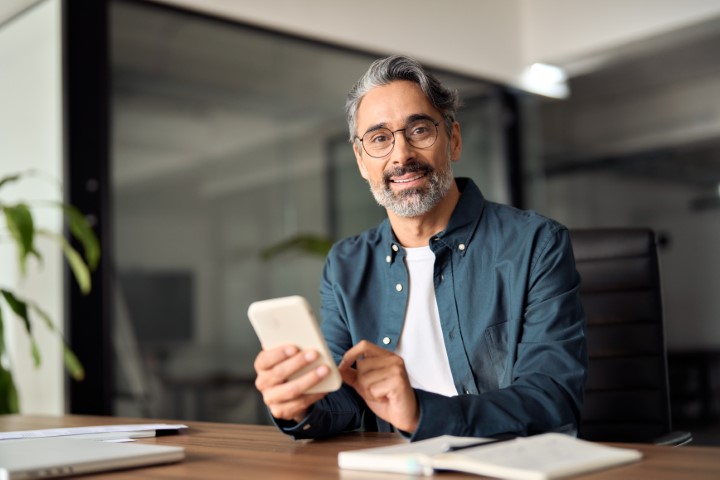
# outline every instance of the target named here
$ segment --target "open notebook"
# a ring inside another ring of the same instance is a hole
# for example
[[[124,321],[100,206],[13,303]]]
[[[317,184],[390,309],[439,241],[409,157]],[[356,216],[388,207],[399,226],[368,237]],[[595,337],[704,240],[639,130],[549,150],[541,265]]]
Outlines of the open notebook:
[[[180,461],[185,457],[184,449],[180,447],[130,443],[116,443],[66,437],[0,440],[0,480],[13,479],[31,479],[75,475],[119,469],[138,467]]]
[[[432,475],[435,470],[457,471],[510,480],[549,480],[617,466],[640,460],[642,453],[633,449],[612,447],[585,441],[559,433],[547,433],[530,437],[501,441],[465,437],[443,436],[417,442],[386,447],[340,452],[338,458],[340,469],[364,470],[422,475]]]

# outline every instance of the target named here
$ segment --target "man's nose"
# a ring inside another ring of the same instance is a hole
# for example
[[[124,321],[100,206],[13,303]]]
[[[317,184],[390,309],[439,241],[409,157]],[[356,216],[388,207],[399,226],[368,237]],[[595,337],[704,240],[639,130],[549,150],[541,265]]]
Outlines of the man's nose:
[[[391,153],[391,159],[393,163],[398,163],[402,164],[415,158],[416,152],[415,148],[410,143],[406,137],[402,132],[397,132],[394,137],[394,147]]]

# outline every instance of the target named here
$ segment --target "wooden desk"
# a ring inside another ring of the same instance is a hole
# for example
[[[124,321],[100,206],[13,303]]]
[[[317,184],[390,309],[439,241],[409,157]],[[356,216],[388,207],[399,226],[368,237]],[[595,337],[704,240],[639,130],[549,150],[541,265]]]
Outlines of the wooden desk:
[[[190,427],[186,432],[176,435],[139,440],[140,442],[182,446],[186,448],[187,459],[180,463],[81,477],[85,479],[101,478],[118,479],[216,479],[307,480],[340,479],[344,480],[367,479],[402,479],[415,478],[410,476],[339,470],[337,466],[337,455],[339,451],[390,445],[403,442],[401,438],[392,434],[369,433],[365,434],[348,434],[321,441],[294,441],[268,426],[243,425],[202,422],[161,421],[169,423],[185,423]],[[646,456],[641,462],[578,477],[582,479],[636,479],[640,480],[699,479],[720,479],[720,448],[686,446],[677,448],[645,445],[625,445],[641,450]],[[97,425],[140,423],[152,423],[156,420],[90,416],[38,416],[9,415],[0,417],[0,431]],[[431,478],[464,479],[477,479],[482,477],[452,473],[442,473]]]

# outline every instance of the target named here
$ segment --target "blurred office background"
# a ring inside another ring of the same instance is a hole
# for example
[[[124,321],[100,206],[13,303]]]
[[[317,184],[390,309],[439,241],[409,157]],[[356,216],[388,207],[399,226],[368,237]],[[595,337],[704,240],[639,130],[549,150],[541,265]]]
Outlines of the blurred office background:
[[[49,363],[39,375],[28,371],[23,398],[25,411],[90,413],[266,424],[267,418],[253,385],[252,362],[260,347],[245,317],[248,304],[256,299],[293,294],[305,295],[315,307],[323,257],[298,248],[285,248],[268,257],[273,247],[304,236],[335,240],[372,226],[384,217],[355,168],[343,112],[345,94],[374,58],[396,52],[415,56],[460,93],[465,103],[460,115],[465,150],[455,174],[473,177],[489,199],[539,211],[571,227],[642,226],[654,228],[659,236],[675,427],[694,430],[697,442],[713,442],[716,437],[701,430],[720,419],[720,247],[720,4],[715,1],[647,1],[519,0],[424,2],[368,0],[362,4],[325,0],[248,2],[180,0],[110,0],[82,6],[74,0],[12,0],[0,9],[0,176],[32,165],[66,181],[65,197],[89,213],[103,242],[104,256],[91,297],[82,297],[71,287],[44,300],[57,319],[66,314],[68,337],[90,371],[86,382],[63,384],[59,361]],[[49,257],[54,284],[64,284],[59,259]],[[22,287],[46,292],[47,284]],[[53,359],[52,340],[43,340]]]

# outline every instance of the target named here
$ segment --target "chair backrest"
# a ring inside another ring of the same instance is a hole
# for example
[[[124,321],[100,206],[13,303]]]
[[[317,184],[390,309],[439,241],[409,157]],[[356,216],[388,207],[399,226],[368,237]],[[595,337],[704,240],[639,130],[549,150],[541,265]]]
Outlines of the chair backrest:
[[[593,441],[649,442],[671,431],[669,391],[659,271],[654,231],[647,229],[579,229],[570,231],[578,271],[581,277],[581,299],[587,318],[587,334],[589,365],[584,404],[581,413],[580,437]]]

